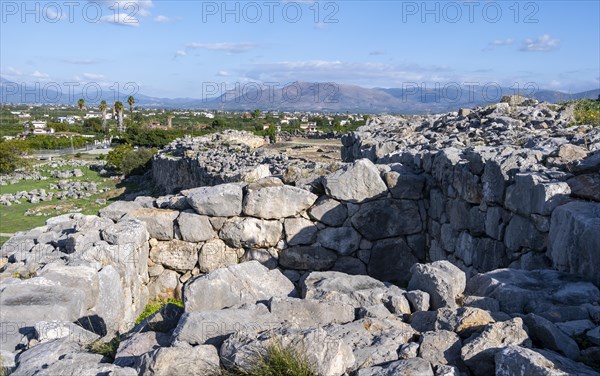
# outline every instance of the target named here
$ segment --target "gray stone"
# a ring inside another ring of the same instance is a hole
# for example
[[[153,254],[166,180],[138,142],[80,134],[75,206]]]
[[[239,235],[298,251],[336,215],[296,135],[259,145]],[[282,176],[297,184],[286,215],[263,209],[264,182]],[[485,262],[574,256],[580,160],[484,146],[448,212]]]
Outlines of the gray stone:
[[[586,333],[586,338],[591,342],[596,345],[600,346],[600,326],[597,326],[597,327],[591,330]]]
[[[165,300],[170,299],[181,299],[181,288],[179,280],[179,274],[173,270],[165,269],[159,276],[151,281],[148,285],[148,291],[150,296],[157,299],[161,299]]]
[[[180,212],[177,221],[182,240],[190,242],[200,242],[210,240],[214,237],[212,226],[209,220],[209,217],[196,214],[191,211]]]
[[[318,197],[307,190],[286,185],[275,187],[265,187],[258,189],[248,189],[243,201],[243,213],[247,215],[265,219],[274,219],[294,216],[311,207]]]
[[[395,361],[385,365],[366,368],[361,369],[357,372],[357,376],[384,376],[407,375],[434,376],[434,373],[430,363],[424,359],[418,358],[413,358],[411,359],[401,360]]]
[[[120,342],[117,350],[113,364],[125,367],[135,367],[141,356],[154,350],[162,346],[169,346],[170,342],[170,336],[166,334],[149,331],[145,332],[135,333]]]
[[[552,261],[553,267],[559,270],[583,275],[587,279],[598,285],[600,285],[600,247],[600,203],[593,203],[577,201],[559,207],[552,213],[547,254]]]
[[[221,239],[213,239],[202,245],[198,258],[198,262],[199,270],[204,273],[208,273],[220,268],[239,263],[238,262],[238,254],[235,249],[228,247]]]
[[[335,301],[322,301],[314,299],[301,299],[286,297],[273,297],[270,302],[270,311],[274,315],[282,322],[286,322],[295,328],[304,329],[321,327],[332,323],[339,324],[344,324],[354,320],[354,307],[346,303]]]
[[[327,195],[335,199],[352,202],[362,202],[366,200],[375,198],[387,193],[387,187],[381,178],[379,172],[374,164],[370,161],[366,159],[361,159],[352,164],[346,165],[341,169],[323,178],[323,183]]]
[[[498,301],[496,299],[488,297],[470,296],[465,296],[463,299],[463,306],[477,308],[485,310],[492,312],[496,312],[500,310],[500,306]]]
[[[115,222],[117,221],[130,212],[142,208],[142,207],[138,202],[132,201],[116,201],[107,206],[103,208],[99,211],[98,215],[103,218],[107,218],[112,220]]]
[[[386,199],[369,202],[361,205],[360,209],[352,218],[352,224],[363,236],[369,240],[375,240],[397,236],[413,234],[420,232],[422,228],[421,218],[418,206],[414,201],[404,200],[394,200]]]
[[[269,269],[273,269],[277,268],[278,264],[278,251],[276,248],[262,249],[248,248],[250,249],[246,249],[243,255],[240,259],[240,262],[246,262],[256,260]],[[235,261],[231,263],[230,264],[235,263]]]
[[[394,171],[391,171],[384,174],[384,179],[388,187],[393,198],[400,199],[411,199],[416,200],[422,198],[423,194],[423,189],[425,185],[425,179],[423,176],[414,174],[407,171],[398,172]]]
[[[466,275],[458,268],[447,261],[437,261],[430,264],[415,264],[411,269],[411,276],[408,288],[410,290],[419,290],[427,292],[431,298],[431,307],[434,309],[445,307],[457,307],[456,300],[463,292],[466,284]]]
[[[356,360],[355,368],[362,368],[374,365],[397,360],[399,356],[397,352],[401,345],[406,343],[414,336],[415,332],[409,325],[399,320],[382,319],[372,318],[365,318],[353,322],[341,325],[335,324],[328,326],[324,328],[332,337],[341,339],[351,348]]]
[[[508,187],[506,191],[505,206],[510,210],[525,216],[533,214],[549,215],[556,207],[568,202],[571,191],[568,184],[564,182],[551,182],[540,174],[529,173],[515,175],[515,184]]]
[[[391,281],[402,284],[406,284],[409,279],[411,267],[419,261],[414,255],[412,250],[401,237],[396,239],[387,239],[376,242],[372,250],[368,266],[368,274],[373,277],[385,281]]]
[[[187,199],[189,204],[198,214],[221,217],[228,217],[240,215],[242,212],[242,201],[243,195],[241,185],[233,183],[213,186],[195,188],[181,192]]]
[[[338,258],[336,252],[329,250],[320,246],[314,246],[298,246],[287,248],[281,251],[279,257],[279,262],[282,267],[286,268],[304,270],[326,270],[332,268]]]
[[[420,357],[434,364],[446,364],[455,365],[460,362],[461,346],[461,341],[457,334],[453,332],[445,330],[440,330],[422,333],[419,350],[419,357]]]
[[[341,226],[345,221],[348,215],[347,209],[345,205],[337,201],[322,195],[316,202],[314,206],[310,209],[308,213],[311,218],[329,226]]]
[[[230,222],[227,222],[220,231],[220,237],[230,246],[235,248],[246,247],[266,248],[276,246],[282,236],[283,226],[279,221],[271,221],[253,218],[238,218]]]
[[[361,260],[354,257],[342,256],[337,259],[333,267],[332,266],[332,271],[335,271],[353,275],[363,275],[367,274],[367,268],[365,264]]]
[[[426,292],[418,290],[414,290],[412,291],[408,291],[405,295],[409,302],[413,312],[422,311],[428,311],[430,306],[430,295]]]
[[[215,375],[220,373],[220,365],[217,350],[214,346],[208,345],[201,345],[190,348],[166,347],[157,349],[143,356],[141,360],[140,369],[140,374],[148,374],[165,376],[170,375]]]
[[[312,244],[315,240],[318,229],[311,221],[304,218],[286,218],[284,221],[284,226],[286,237],[287,244],[291,246],[298,245],[303,245]]]
[[[353,276],[338,272],[311,272],[301,281],[302,297],[309,299],[321,299],[325,298],[333,292],[344,294],[351,294],[357,291],[365,290],[380,289],[385,287],[384,283],[368,276]]]
[[[554,353],[553,352],[539,349],[529,349],[517,346],[508,346],[495,354],[495,374],[498,376],[521,376],[536,375],[559,376],[575,375],[588,376],[596,376],[599,374],[590,368]]]
[[[367,318],[390,319],[395,319],[394,315],[387,309],[385,305],[381,304],[367,306],[358,308],[357,313],[357,319]]]
[[[547,234],[544,234],[538,231],[532,221],[519,215],[514,215],[507,227],[505,232],[504,243],[509,250],[515,252],[522,248],[527,248],[535,250],[540,250],[544,249],[547,243]]]
[[[173,241],[160,242],[150,250],[150,259],[154,262],[162,265],[167,268],[182,272],[192,270],[198,262],[198,254],[200,250],[199,244],[177,240],[171,240]]]
[[[102,238],[107,242],[113,245],[132,245],[136,247],[140,246],[148,241],[149,235],[144,224],[140,221],[136,220],[124,220],[108,227],[101,232]]]
[[[584,333],[588,330],[594,328],[593,322],[587,319],[580,320],[576,320],[564,322],[560,322],[555,324],[558,328],[566,334],[571,337],[578,336]]]
[[[572,305],[579,305],[587,303],[600,301],[600,292],[597,287],[588,282],[582,282],[572,275],[551,270],[539,270],[529,271],[514,269],[500,269],[477,275],[469,279],[466,290],[467,295],[485,296],[497,299],[501,310],[508,313],[520,313],[544,311],[548,309],[547,304]]]
[[[205,344],[220,346],[225,339],[230,335],[237,332],[252,334],[258,333],[266,330],[270,330],[279,325],[276,319],[263,304],[245,306],[241,308],[231,308],[227,309],[198,312],[187,312],[183,314],[172,336],[172,345],[180,347],[186,347],[185,344],[194,346]]]
[[[249,372],[252,368],[252,363],[256,356],[265,356],[269,346],[273,346],[274,340],[282,348],[300,352],[305,356],[308,363],[313,365],[318,375],[342,376],[355,365],[355,358],[350,347],[343,341],[330,335],[322,329],[298,330],[288,330],[278,331],[268,331],[255,338],[246,333],[236,334],[230,337],[221,348],[221,358],[227,367],[236,367]]]
[[[256,261],[252,261],[230,266],[216,270],[206,275],[198,277],[188,282],[183,289],[185,312],[204,311],[226,308],[245,303],[254,303],[272,298],[276,296],[295,296],[295,289],[293,284],[277,270],[270,270]]]
[[[572,359],[577,359],[580,354],[579,349],[575,341],[563,332],[554,324],[543,317],[531,313],[523,317],[524,322],[528,329],[529,334],[533,342],[533,344],[541,348],[547,348],[559,352]]]
[[[600,175],[598,172],[593,174],[589,174],[581,175],[571,178],[567,182],[571,190],[571,194],[576,197],[589,200],[600,201],[600,189],[597,188],[600,187]]]
[[[174,239],[174,231],[175,221],[180,214],[178,211],[163,209],[145,208],[141,208],[129,212],[123,219],[138,219],[144,223],[149,234],[150,238],[154,238],[160,240],[170,240]]]
[[[100,338],[98,335],[68,321],[60,321],[54,320],[52,321],[42,321],[36,322],[34,326],[35,330],[35,338],[41,342],[62,338],[66,338],[70,341],[78,343],[82,346],[86,346]]]
[[[341,227],[337,228],[333,227],[328,227],[318,232],[317,241],[324,247],[335,250],[341,255],[350,255],[359,248],[361,237],[359,233],[352,227]]]

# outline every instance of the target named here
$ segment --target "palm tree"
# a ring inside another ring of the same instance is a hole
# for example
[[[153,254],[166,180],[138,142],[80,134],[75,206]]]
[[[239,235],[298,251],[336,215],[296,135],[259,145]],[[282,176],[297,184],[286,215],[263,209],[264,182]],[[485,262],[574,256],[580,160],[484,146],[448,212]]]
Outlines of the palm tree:
[[[167,117],[167,124],[168,128],[171,128],[172,126],[173,113],[170,111],[168,111],[166,115]]]
[[[82,98],[80,98],[77,103],[78,107],[79,107],[80,111],[82,111],[84,106],[85,106],[85,100]]]
[[[129,96],[127,100],[128,105],[129,103],[130,111],[130,125],[132,125],[133,119],[133,105],[135,102],[135,100],[133,96]]]
[[[123,132],[123,112],[124,106],[122,102],[117,100],[114,104],[114,111],[116,112],[118,119],[118,126],[119,132]]]
[[[102,100],[99,106],[99,108],[102,114],[102,125],[103,129],[105,132],[106,134],[106,113],[107,107],[108,109],[107,102],[104,100]]]

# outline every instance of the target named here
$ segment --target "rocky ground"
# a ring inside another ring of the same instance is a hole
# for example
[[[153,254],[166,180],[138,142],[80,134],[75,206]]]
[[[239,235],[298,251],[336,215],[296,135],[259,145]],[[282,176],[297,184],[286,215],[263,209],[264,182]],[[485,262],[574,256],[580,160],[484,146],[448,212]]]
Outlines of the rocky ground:
[[[257,354],[266,354],[273,345],[299,350],[319,375],[600,375],[600,139],[597,127],[573,126],[571,109],[511,97],[496,105],[456,113],[418,117],[377,117],[367,126],[343,138],[343,157],[350,162],[306,176],[309,161],[280,160],[256,151],[265,141],[237,132],[174,142],[157,157],[160,179],[177,194],[114,202],[94,216],[71,214],[49,219],[45,226],[14,235],[0,250],[0,332],[2,339],[0,356],[4,369],[16,375],[95,374],[218,375],[235,368],[248,369]],[[135,326],[135,320],[152,298],[182,298],[183,308],[170,304]],[[121,339],[113,359],[89,351],[90,344],[116,337]],[[225,179],[244,182],[213,185]],[[297,179],[289,178],[297,165]]]

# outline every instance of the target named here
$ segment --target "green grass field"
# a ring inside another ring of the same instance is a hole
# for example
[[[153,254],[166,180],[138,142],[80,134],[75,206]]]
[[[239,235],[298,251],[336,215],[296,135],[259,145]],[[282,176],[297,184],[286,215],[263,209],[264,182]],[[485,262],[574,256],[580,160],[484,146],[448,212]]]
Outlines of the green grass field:
[[[80,212],[84,214],[97,214],[98,210],[113,201],[118,200],[122,193],[136,191],[139,187],[123,184],[120,178],[109,178],[100,176],[96,171],[90,170],[87,166],[77,167],[66,166],[57,169],[65,170],[80,169],[85,175],[81,177],[73,177],[64,180],[97,183],[97,189],[108,188],[107,192],[98,193],[79,199],[66,199],[62,200],[55,198],[49,201],[32,204],[23,200],[21,204],[14,204],[10,206],[0,206],[0,233],[9,234],[30,229],[44,225],[48,218],[62,214],[76,212]],[[0,186],[0,194],[9,193],[15,193],[21,191],[30,191],[34,189],[44,189],[48,192],[59,192],[49,188],[49,184],[54,184],[63,179],[53,178],[46,180],[24,180],[12,185]],[[51,168],[45,166],[39,169],[43,175],[48,176]],[[100,198],[107,199],[107,204],[99,204],[95,201]],[[8,238],[0,236],[0,243],[5,242]],[[24,215],[28,211],[38,215]]]

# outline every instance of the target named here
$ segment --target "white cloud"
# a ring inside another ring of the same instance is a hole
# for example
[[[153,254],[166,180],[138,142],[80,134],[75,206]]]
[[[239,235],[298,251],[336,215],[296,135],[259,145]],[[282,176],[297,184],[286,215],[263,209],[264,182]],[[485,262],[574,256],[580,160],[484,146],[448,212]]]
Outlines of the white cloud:
[[[31,74],[32,77],[37,78],[47,78],[50,76],[46,73],[43,73],[36,70]]]
[[[535,39],[531,38],[528,38],[523,41],[521,48],[519,48],[520,51],[529,52],[546,52],[556,50],[559,46],[560,40],[556,38],[552,38],[549,34],[545,34]]]
[[[177,50],[174,55],[174,57],[175,59],[179,57],[183,57],[187,55],[187,52],[183,50]]]
[[[489,44],[493,46],[508,46],[513,44],[514,43],[513,39],[509,38],[507,39],[498,39],[491,42]]]
[[[60,60],[65,63],[77,65],[86,65],[97,64],[98,62],[98,60],[92,59],[82,59],[72,58],[69,58],[65,59]]]
[[[85,79],[96,80],[104,79],[104,75],[100,74],[90,73],[83,73],[83,76]]]
[[[194,43],[186,44],[186,48],[191,49],[205,49],[211,51],[221,51],[231,53],[241,53],[249,51],[256,48],[258,45],[251,43],[229,43],[225,42],[219,43]]]
[[[23,76],[24,74],[25,73],[16,68],[9,66],[8,67],[4,67],[0,70],[0,74],[1,74],[4,76]]]
[[[172,19],[166,16],[162,15],[158,15],[158,16],[154,18],[154,21],[160,23],[167,23],[172,21]]]
[[[118,14],[109,15],[101,17],[100,20],[102,22],[125,26],[135,27],[139,26],[139,20],[131,15],[122,13],[116,13]]]
[[[231,75],[226,71],[221,70],[221,72],[220,70],[217,74],[217,76],[223,77],[227,77]]]
[[[386,55],[386,52],[381,50],[376,50],[369,52],[369,55],[372,56],[377,56]]]

